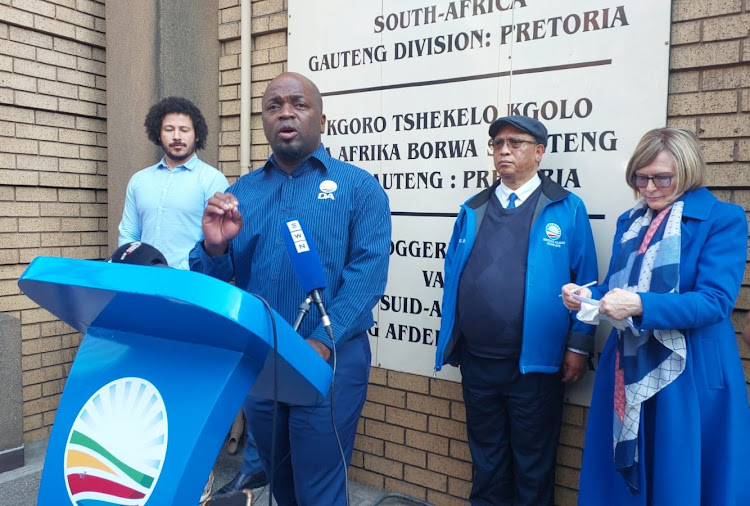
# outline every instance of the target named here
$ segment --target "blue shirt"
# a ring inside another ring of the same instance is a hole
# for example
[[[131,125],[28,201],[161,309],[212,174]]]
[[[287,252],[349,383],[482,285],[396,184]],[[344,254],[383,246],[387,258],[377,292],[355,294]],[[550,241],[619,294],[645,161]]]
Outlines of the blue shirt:
[[[391,228],[390,211],[387,196],[374,177],[362,169],[330,157],[322,145],[289,175],[278,167],[272,155],[263,167],[241,178],[227,190],[237,197],[244,225],[224,256],[210,257],[199,242],[190,253],[190,269],[228,281],[234,277],[237,286],[263,297],[289,323],[295,319],[300,304],[306,295],[295,276],[281,233],[281,224],[295,217],[304,225],[319,253],[327,281],[327,287],[322,293],[325,306],[330,318],[337,347],[354,335],[363,333],[373,325],[372,309],[385,290],[390,249]],[[313,306],[299,329],[301,337],[317,339],[331,348],[331,343],[320,322],[320,315]]]
[[[224,192],[229,185],[226,177],[215,168],[201,161],[195,154],[187,162],[170,170],[163,159],[157,164],[142,170],[132,176],[127,186],[125,206],[119,228],[118,246],[133,241],[141,241],[153,246],[162,252],[166,258],[170,267],[189,270],[188,254],[197,241],[202,239],[202,216],[207,200],[217,192]]]

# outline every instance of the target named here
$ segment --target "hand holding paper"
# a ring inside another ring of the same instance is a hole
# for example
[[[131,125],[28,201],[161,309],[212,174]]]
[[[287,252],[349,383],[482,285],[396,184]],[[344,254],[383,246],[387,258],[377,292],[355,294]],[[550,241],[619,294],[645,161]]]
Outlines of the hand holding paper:
[[[571,295],[581,303],[581,307],[576,316],[580,321],[586,323],[594,325],[598,325],[601,320],[606,321],[610,323],[619,330],[624,330],[629,327],[635,336],[639,335],[638,329],[634,326],[632,317],[628,317],[623,320],[616,320],[600,313],[600,302],[596,300],[580,296],[576,294]]]
[[[580,308],[580,302],[571,295],[578,294],[587,297],[591,297],[591,290],[588,288],[598,283],[595,280],[583,285],[578,285],[575,283],[569,283],[561,287],[561,294],[558,296],[562,298],[563,303],[568,310],[573,311],[578,311]]]

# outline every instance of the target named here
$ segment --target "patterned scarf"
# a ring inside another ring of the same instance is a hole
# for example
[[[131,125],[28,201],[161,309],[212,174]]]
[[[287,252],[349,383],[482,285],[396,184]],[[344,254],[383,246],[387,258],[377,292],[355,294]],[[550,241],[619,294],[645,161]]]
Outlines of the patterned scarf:
[[[637,493],[641,490],[638,447],[641,419],[641,404],[672,382],[684,371],[686,362],[686,344],[684,335],[677,330],[642,330],[638,336],[627,329],[619,332],[615,368],[614,416],[613,431],[615,467],[622,475],[632,493]],[[683,202],[679,201],[657,214],[640,201],[630,213],[630,227],[622,236],[619,249],[610,278],[609,289],[618,288],[633,292],[678,293]]]

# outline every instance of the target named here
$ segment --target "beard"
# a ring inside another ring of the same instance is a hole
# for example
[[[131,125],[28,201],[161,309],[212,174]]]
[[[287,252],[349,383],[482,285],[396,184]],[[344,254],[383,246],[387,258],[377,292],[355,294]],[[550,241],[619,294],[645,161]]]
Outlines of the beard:
[[[196,145],[194,142],[192,145],[186,148],[184,154],[175,153],[170,146],[162,144],[162,147],[166,156],[168,156],[171,160],[180,162],[188,159],[195,153]]]
[[[294,162],[302,159],[309,155],[312,152],[301,142],[294,142],[290,143],[280,143],[272,146],[272,150],[275,157],[280,159],[285,162]]]

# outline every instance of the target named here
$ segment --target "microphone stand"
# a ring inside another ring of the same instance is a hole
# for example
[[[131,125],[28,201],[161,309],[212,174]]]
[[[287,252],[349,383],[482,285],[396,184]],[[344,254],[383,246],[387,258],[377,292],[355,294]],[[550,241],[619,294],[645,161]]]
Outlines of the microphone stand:
[[[312,300],[316,305],[321,316],[322,322],[325,330],[332,342],[334,353],[335,355],[335,343],[332,329],[330,319],[327,313],[323,304],[321,295],[320,290],[316,289],[310,293],[307,300]]]
[[[295,332],[298,330],[305,316],[309,311],[311,306],[310,305],[312,301],[311,297],[307,296],[302,302],[299,307],[299,310],[296,318],[292,326]]]

